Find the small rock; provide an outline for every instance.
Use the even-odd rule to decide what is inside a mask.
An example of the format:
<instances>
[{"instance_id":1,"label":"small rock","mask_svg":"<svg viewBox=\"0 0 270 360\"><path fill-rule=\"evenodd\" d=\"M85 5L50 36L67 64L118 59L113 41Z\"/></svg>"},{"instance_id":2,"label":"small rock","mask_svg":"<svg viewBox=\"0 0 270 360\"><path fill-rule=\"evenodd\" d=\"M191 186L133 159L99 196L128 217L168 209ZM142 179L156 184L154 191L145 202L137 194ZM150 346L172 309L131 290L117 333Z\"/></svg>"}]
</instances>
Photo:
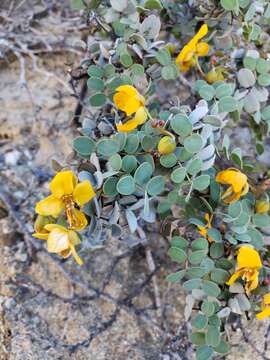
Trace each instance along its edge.
<instances>
[{"instance_id":1,"label":"small rock","mask_svg":"<svg viewBox=\"0 0 270 360\"><path fill-rule=\"evenodd\" d=\"M13 298L9 298L5 301L4 305L6 309L10 309L16 306L16 302Z\"/></svg>"},{"instance_id":2,"label":"small rock","mask_svg":"<svg viewBox=\"0 0 270 360\"><path fill-rule=\"evenodd\" d=\"M18 162L21 156L21 153L19 151L15 150L13 151L11 151L5 154L5 164L9 166L15 166Z\"/></svg>"}]
</instances>

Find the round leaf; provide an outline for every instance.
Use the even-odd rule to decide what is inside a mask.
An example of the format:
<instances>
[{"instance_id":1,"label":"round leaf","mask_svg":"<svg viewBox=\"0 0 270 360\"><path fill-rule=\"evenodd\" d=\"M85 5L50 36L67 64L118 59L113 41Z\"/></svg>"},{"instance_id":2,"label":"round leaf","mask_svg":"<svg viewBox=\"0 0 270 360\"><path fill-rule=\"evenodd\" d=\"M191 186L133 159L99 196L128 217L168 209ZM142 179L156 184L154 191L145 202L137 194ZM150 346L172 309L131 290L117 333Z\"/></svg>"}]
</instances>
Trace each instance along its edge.
<instances>
[{"instance_id":1,"label":"round leaf","mask_svg":"<svg viewBox=\"0 0 270 360\"><path fill-rule=\"evenodd\" d=\"M149 181L146 188L149 195L154 196L158 195L164 191L165 183L164 177L159 175L160 176L156 176L149 180Z\"/></svg>"},{"instance_id":2,"label":"round leaf","mask_svg":"<svg viewBox=\"0 0 270 360\"><path fill-rule=\"evenodd\" d=\"M90 138L86 136L79 136L73 140L73 148L80 154L86 156L90 155L94 150L95 148L95 142Z\"/></svg>"},{"instance_id":3,"label":"round leaf","mask_svg":"<svg viewBox=\"0 0 270 360\"><path fill-rule=\"evenodd\" d=\"M117 153L120 149L119 143L115 140L107 138L106 138L99 140L97 144L97 152L102 155L107 156L111 156Z\"/></svg>"},{"instance_id":4,"label":"round leaf","mask_svg":"<svg viewBox=\"0 0 270 360\"><path fill-rule=\"evenodd\" d=\"M135 190L135 182L132 176L128 175L121 177L117 183L116 187L118 192L123 195L131 195Z\"/></svg>"},{"instance_id":5,"label":"round leaf","mask_svg":"<svg viewBox=\"0 0 270 360\"><path fill-rule=\"evenodd\" d=\"M193 134L184 139L184 148L190 153L196 153L200 151L202 149L203 145L203 140L201 136L197 134Z\"/></svg>"}]
</instances>

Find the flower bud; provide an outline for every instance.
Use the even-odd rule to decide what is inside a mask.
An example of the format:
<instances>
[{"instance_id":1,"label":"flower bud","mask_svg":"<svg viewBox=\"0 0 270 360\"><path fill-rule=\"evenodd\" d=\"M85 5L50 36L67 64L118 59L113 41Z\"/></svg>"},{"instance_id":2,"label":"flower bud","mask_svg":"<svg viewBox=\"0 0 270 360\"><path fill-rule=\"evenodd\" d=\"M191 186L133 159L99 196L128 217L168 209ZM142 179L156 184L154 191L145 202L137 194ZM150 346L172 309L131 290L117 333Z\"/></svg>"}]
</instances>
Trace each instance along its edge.
<instances>
[{"instance_id":1,"label":"flower bud","mask_svg":"<svg viewBox=\"0 0 270 360\"><path fill-rule=\"evenodd\" d=\"M164 138L163 136L159 142L158 147L158 152L162 155L173 153L176 147L175 138L170 136L164 136Z\"/></svg>"},{"instance_id":2,"label":"flower bud","mask_svg":"<svg viewBox=\"0 0 270 360\"><path fill-rule=\"evenodd\" d=\"M206 79L208 83L212 84L218 81L220 81L224 80L223 72L222 69L218 68L214 68L208 72L206 76Z\"/></svg>"},{"instance_id":3,"label":"flower bud","mask_svg":"<svg viewBox=\"0 0 270 360\"><path fill-rule=\"evenodd\" d=\"M266 200L258 200L260 201L256 201L256 206L255 204L256 209L256 213L263 214L268 212L270 208L269 202Z\"/></svg>"}]
</instances>

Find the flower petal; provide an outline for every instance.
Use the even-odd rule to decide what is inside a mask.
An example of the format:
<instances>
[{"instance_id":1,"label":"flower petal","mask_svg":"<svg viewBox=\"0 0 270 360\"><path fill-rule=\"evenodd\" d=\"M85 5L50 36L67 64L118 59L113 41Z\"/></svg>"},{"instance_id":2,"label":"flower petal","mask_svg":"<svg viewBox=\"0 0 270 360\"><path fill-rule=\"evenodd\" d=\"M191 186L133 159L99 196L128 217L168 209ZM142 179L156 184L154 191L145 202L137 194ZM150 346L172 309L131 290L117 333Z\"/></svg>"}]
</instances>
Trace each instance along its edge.
<instances>
[{"instance_id":1,"label":"flower petal","mask_svg":"<svg viewBox=\"0 0 270 360\"><path fill-rule=\"evenodd\" d=\"M228 284L229 286L234 284L236 280L244 274L245 270L246 269L241 269L237 271L230 277L230 279L226 282L227 286Z\"/></svg>"},{"instance_id":2,"label":"flower petal","mask_svg":"<svg viewBox=\"0 0 270 360\"><path fill-rule=\"evenodd\" d=\"M263 311L262 311L256 314L257 319L262 320L270 316L270 307L265 308Z\"/></svg>"},{"instance_id":3,"label":"flower petal","mask_svg":"<svg viewBox=\"0 0 270 360\"><path fill-rule=\"evenodd\" d=\"M82 230L87 226L88 222L86 217L84 213L77 209L73 209L74 219L75 217L75 223L71 225L73 229L78 231Z\"/></svg>"},{"instance_id":4,"label":"flower petal","mask_svg":"<svg viewBox=\"0 0 270 360\"><path fill-rule=\"evenodd\" d=\"M139 127L139 122L137 120L133 119L131 120L129 120L123 124L116 124L116 129L117 127L118 132L128 132L132 131L137 128L138 125Z\"/></svg>"},{"instance_id":5,"label":"flower petal","mask_svg":"<svg viewBox=\"0 0 270 360\"><path fill-rule=\"evenodd\" d=\"M147 119L148 115L147 112L143 106L141 106L137 111L135 115L134 120L138 122L140 124L138 125L144 124Z\"/></svg>"},{"instance_id":6,"label":"flower petal","mask_svg":"<svg viewBox=\"0 0 270 360\"><path fill-rule=\"evenodd\" d=\"M49 233L33 233L32 236L39 239L43 240L47 240L49 235Z\"/></svg>"},{"instance_id":7,"label":"flower petal","mask_svg":"<svg viewBox=\"0 0 270 360\"><path fill-rule=\"evenodd\" d=\"M139 94L136 88L130 85L122 85L118 86L115 90L116 92L120 92L128 95L131 97L135 97Z\"/></svg>"},{"instance_id":8,"label":"flower petal","mask_svg":"<svg viewBox=\"0 0 270 360\"><path fill-rule=\"evenodd\" d=\"M201 42L197 44L197 46L196 50L197 56L198 56L202 57L207 55L209 51L209 45L205 42Z\"/></svg>"},{"instance_id":9,"label":"flower petal","mask_svg":"<svg viewBox=\"0 0 270 360\"><path fill-rule=\"evenodd\" d=\"M201 39L205 36L207 35L208 31L208 26L207 24L203 24L200 28L199 30L193 38L193 40L198 42Z\"/></svg>"},{"instance_id":10,"label":"flower petal","mask_svg":"<svg viewBox=\"0 0 270 360\"><path fill-rule=\"evenodd\" d=\"M241 246L238 253L237 260L238 268L251 268L258 269L262 267L262 265L260 257L258 252L254 249L250 247L246 246Z\"/></svg>"},{"instance_id":11,"label":"flower petal","mask_svg":"<svg viewBox=\"0 0 270 360\"><path fill-rule=\"evenodd\" d=\"M94 190L90 182L91 181L86 180L76 185L76 186L73 193L73 198L76 203L81 207L88 202L96 195Z\"/></svg>"},{"instance_id":12,"label":"flower petal","mask_svg":"<svg viewBox=\"0 0 270 360\"><path fill-rule=\"evenodd\" d=\"M81 266L82 264L83 266L83 261L79 256L76 251L75 247L72 245L70 245L70 250L72 254L72 255L77 263L77 264Z\"/></svg>"},{"instance_id":13,"label":"flower petal","mask_svg":"<svg viewBox=\"0 0 270 360\"><path fill-rule=\"evenodd\" d=\"M63 196L72 194L73 191L77 183L77 179L72 171L62 171L58 173L57 173L53 179L50 184L50 189L53 195L59 199Z\"/></svg>"},{"instance_id":14,"label":"flower petal","mask_svg":"<svg viewBox=\"0 0 270 360\"><path fill-rule=\"evenodd\" d=\"M48 216L58 217L64 207L62 202L58 197L57 199L54 195L50 195L36 204L35 210L39 215Z\"/></svg>"},{"instance_id":15,"label":"flower petal","mask_svg":"<svg viewBox=\"0 0 270 360\"><path fill-rule=\"evenodd\" d=\"M54 253L59 253L65 250L69 249L69 243L68 230L63 230L58 228L54 228L49 234L47 243L48 251Z\"/></svg>"},{"instance_id":16,"label":"flower petal","mask_svg":"<svg viewBox=\"0 0 270 360\"><path fill-rule=\"evenodd\" d=\"M270 305L270 293L268 293L264 295L263 299L263 303L266 305Z\"/></svg>"}]
</instances>

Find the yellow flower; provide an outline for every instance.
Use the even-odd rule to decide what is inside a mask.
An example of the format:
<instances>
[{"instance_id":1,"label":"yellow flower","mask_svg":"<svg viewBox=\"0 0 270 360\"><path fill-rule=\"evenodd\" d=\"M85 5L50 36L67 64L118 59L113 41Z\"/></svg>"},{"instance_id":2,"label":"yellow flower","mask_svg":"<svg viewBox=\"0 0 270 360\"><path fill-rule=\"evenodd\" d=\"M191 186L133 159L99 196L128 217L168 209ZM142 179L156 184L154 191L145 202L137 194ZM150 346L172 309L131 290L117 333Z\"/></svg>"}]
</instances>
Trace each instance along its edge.
<instances>
[{"instance_id":1,"label":"yellow flower","mask_svg":"<svg viewBox=\"0 0 270 360\"><path fill-rule=\"evenodd\" d=\"M196 225L199 231L200 234L211 243L213 242L213 240L212 238L208 236L208 229L212 228L212 226L211 224L213 216L212 215L210 216L207 212L204 217L206 221L207 222L205 226Z\"/></svg>"},{"instance_id":2,"label":"yellow flower","mask_svg":"<svg viewBox=\"0 0 270 360\"><path fill-rule=\"evenodd\" d=\"M230 185L227 190L226 190L222 196L223 201L227 204L230 204L240 199L240 197L244 195L248 192L249 188L249 186L247 180L247 176L240 171L236 169L232 168L229 168L229 169L219 172L216 177L216 181L221 184Z\"/></svg>"},{"instance_id":3,"label":"yellow flower","mask_svg":"<svg viewBox=\"0 0 270 360\"><path fill-rule=\"evenodd\" d=\"M269 202L270 201L264 200L260 200L256 201L255 207L256 209L256 213L263 214L267 213L268 212L270 207Z\"/></svg>"},{"instance_id":4,"label":"yellow flower","mask_svg":"<svg viewBox=\"0 0 270 360\"><path fill-rule=\"evenodd\" d=\"M80 208L82 207L95 196L95 193L90 182L86 180L80 183L79 184L77 178L72 171L61 171L53 179L50 184L51 195L37 203L35 209L37 214L44 216L52 216L56 219L64 209L70 228L76 230L82 230L87 224L87 220L83 212L76 208L76 206Z\"/></svg>"},{"instance_id":5,"label":"yellow flower","mask_svg":"<svg viewBox=\"0 0 270 360\"><path fill-rule=\"evenodd\" d=\"M203 38L208 32L208 28L207 24L203 24L197 33L188 44L184 46L184 47L179 54L176 59L176 63L179 67L182 72L185 72L189 70L192 66L196 65L198 58L198 57L202 57L207 55L209 51L209 45L205 42L199 42L199 40Z\"/></svg>"},{"instance_id":6,"label":"yellow flower","mask_svg":"<svg viewBox=\"0 0 270 360\"><path fill-rule=\"evenodd\" d=\"M55 253L59 255L64 258L67 258L72 255L78 264L82 266L83 262L79 256L76 251L75 246L80 244L80 240L78 234L74 231L57 224L46 224L44 227L43 232L34 233L33 236L39 239L47 240L47 246L48 252Z\"/></svg>"},{"instance_id":7,"label":"yellow flower","mask_svg":"<svg viewBox=\"0 0 270 360\"><path fill-rule=\"evenodd\" d=\"M129 132L135 129L140 125L144 123L147 119L147 112L145 106L145 100L143 96L139 94L139 92L133 86L129 85L123 85L116 88L116 92L113 98L115 106L120 110L124 112L128 117L135 114L134 118L130 119L126 123L122 124L122 123L116 125L118 132Z\"/></svg>"},{"instance_id":8,"label":"yellow flower","mask_svg":"<svg viewBox=\"0 0 270 360\"><path fill-rule=\"evenodd\" d=\"M265 319L265 318L270 316L270 293L268 293L264 295L262 303L261 308L262 311L256 314L257 319L261 320Z\"/></svg>"},{"instance_id":9,"label":"yellow flower","mask_svg":"<svg viewBox=\"0 0 270 360\"><path fill-rule=\"evenodd\" d=\"M172 153L176 149L176 145L175 138L171 136L165 136L161 138L158 144L158 152L163 155Z\"/></svg>"},{"instance_id":10,"label":"yellow flower","mask_svg":"<svg viewBox=\"0 0 270 360\"><path fill-rule=\"evenodd\" d=\"M258 252L254 249L247 246L242 246L239 250L237 258L237 268L235 272L227 282L227 285L231 285L235 283L235 282L240 276L245 282L245 288L247 295L253 290L257 288L258 284L259 270L262 266L261 260Z\"/></svg>"}]
</instances>

